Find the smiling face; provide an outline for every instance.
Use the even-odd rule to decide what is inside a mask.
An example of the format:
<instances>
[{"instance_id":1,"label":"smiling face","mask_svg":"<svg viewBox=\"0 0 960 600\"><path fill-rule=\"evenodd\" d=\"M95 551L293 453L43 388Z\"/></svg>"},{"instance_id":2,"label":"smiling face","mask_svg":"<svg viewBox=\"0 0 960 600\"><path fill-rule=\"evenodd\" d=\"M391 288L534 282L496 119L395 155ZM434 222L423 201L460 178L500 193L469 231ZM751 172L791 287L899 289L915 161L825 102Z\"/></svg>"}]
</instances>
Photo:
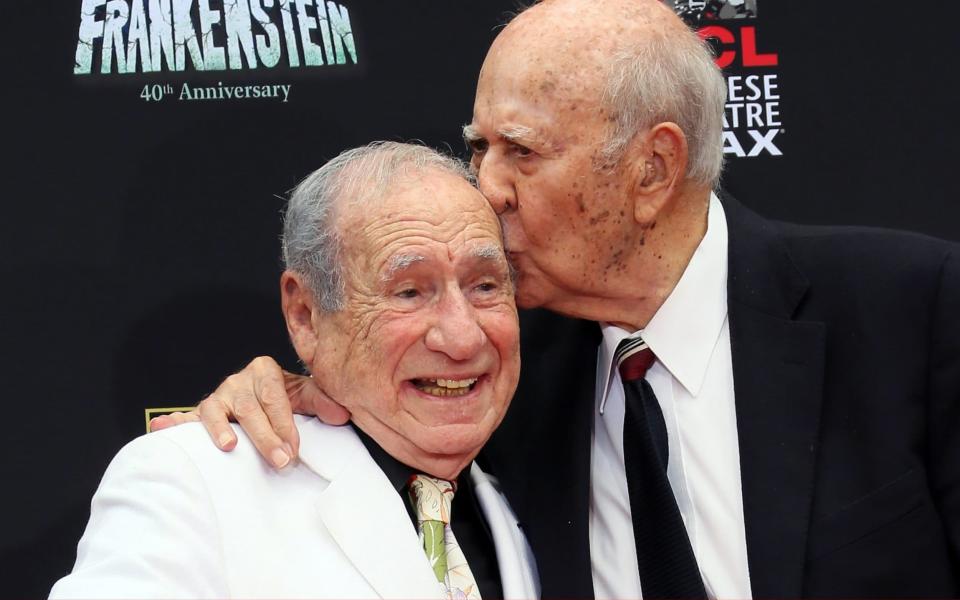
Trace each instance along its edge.
<instances>
[{"instance_id":1,"label":"smiling face","mask_svg":"<svg viewBox=\"0 0 960 600\"><path fill-rule=\"evenodd\" d=\"M346 308L340 312L312 314L319 346L312 369L323 378L325 390L351 411L354 422L393 456L411 466L441 477L450 477L472 459L502 419L517 384L520 364L518 320L511 281L496 217L480 193L459 176L433 170L411 176L400 175L383 197L357 208L344 207L337 224L344 237L343 252L346 277Z\"/></svg>"}]
</instances>

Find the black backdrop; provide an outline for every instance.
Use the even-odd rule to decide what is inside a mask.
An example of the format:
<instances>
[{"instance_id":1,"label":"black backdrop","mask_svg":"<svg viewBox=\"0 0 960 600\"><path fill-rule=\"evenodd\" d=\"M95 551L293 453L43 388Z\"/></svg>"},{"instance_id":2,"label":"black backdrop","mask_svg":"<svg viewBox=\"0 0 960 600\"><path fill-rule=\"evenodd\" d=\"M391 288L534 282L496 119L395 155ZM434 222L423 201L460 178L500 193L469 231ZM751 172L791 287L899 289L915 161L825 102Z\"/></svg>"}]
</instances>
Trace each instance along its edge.
<instances>
[{"instance_id":1,"label":"black backdrop","mask_svg":"<svg viewBox=\"0 0 960 600\"><path fill-rule=\"evenodd\" d=\"M268 353L293 367L277 303L279 197L303 176L343 149L375 139L418 139L463 153L458 128L470 119L474 81L485 51L514 0L475 2L440 0L346 0L358 60L335 65L231 71L99 74L100 40L94 43L94 74L73 74L82 0L16 3L5 22L4 216L1 221L0 372L6 407L2 426L3 497L0 567L5 597L43 597L56 578L69 570L88 512L89 500L110 457L128 440L144 431L144 408L192 404L255 354ZM956 178L958 10L957 2L849 2L758 0L755 19L712 22L717 50L737 52L727 71L731 76L772 75L774 85L760 102L775 101L774 114L754 123L760 137L771 136L755 157L731 155L723 185L747 205L768 216L809 223L852 223L896 227L960 240L960 197ZM289 99L176 100L182 85L218 85L290 84ZM152 103L140 97L145 85L173 86L174 95ZM755 144L746 126L730 127L747 155ZM745 27L752 27L756 58L744 52ZM216 9L224 1L203 0ZM222 47L223 31L212 33Z\"/></svg>"}]
</instances>

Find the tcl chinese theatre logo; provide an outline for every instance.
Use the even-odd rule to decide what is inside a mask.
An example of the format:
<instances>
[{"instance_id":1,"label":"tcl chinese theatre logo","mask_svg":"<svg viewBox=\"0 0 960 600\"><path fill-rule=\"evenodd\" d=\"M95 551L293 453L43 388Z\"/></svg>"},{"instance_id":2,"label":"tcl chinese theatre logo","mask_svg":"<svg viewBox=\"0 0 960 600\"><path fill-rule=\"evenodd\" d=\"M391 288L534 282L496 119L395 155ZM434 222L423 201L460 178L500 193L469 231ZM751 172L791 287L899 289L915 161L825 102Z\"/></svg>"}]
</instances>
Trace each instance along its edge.
<instances>
[{"instance_id":1,"label":"tcl chinese theatre logo","mask_svg":"<svg viewBox=\"0 0 960 600\"><path fill-rule=\"evenodd\" d=\"M668 3L716 50L716 64L725 71L728 86L726 108L724 116L724 154L735 157L782 156L779 137L784 129L780 107L781 95L779 67L779 56L763 37L757 0L676 0Z\"/></svg>"}]
</instances>

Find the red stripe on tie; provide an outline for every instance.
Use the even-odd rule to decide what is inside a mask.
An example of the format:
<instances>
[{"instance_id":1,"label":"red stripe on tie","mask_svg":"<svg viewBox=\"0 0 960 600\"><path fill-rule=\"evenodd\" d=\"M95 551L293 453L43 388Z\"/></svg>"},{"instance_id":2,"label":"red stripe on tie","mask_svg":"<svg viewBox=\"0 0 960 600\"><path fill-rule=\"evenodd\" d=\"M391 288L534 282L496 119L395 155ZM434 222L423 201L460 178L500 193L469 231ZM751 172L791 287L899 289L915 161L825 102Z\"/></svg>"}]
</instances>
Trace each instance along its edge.
<instances>
[{"instance_id":1,"label":"red stripe on tie","mask_svg":"<svg viewBox=\"0 0 960 600\"><path fill-rule=\"evenodd\" d=\"M623 381L632 381L642 379L650 367L655 362L656 358L652 351L648 347L642 350L633 354L625 359L619 366L619 371Z\"/></svg>"}]
</instances>

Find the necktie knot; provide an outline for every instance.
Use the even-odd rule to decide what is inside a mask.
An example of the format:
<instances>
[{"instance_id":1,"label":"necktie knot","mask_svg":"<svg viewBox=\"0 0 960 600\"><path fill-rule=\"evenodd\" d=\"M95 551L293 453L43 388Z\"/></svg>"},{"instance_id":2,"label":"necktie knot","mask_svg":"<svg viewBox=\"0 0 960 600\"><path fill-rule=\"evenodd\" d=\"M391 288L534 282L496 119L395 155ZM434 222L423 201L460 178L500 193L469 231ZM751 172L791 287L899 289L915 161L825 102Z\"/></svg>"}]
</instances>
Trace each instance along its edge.
<instances>
[{"instance_id":1,"label":"necktie knot","mask_svg":"<svg viewBox=\"0 0 960 600\"><path fill-rule=\"evenodd\" d=\"M455 489L453 483L425 475L414 475L410 478L409 490L418 522L433 521L438 521L448 525L450 523L451 507Z\"/></svg>"},{"instance_id":2,"label":"necktie knot","mask_svg":"<svg viewBox=\"0 0 960 600\"><path fill-rule=\"evenodd\" d=\"M656 357L645 342L640 338L634 338L621 341L614 355L614 361L624 382L642 379L655 361Z\"/></svg>"}]
</instances>

